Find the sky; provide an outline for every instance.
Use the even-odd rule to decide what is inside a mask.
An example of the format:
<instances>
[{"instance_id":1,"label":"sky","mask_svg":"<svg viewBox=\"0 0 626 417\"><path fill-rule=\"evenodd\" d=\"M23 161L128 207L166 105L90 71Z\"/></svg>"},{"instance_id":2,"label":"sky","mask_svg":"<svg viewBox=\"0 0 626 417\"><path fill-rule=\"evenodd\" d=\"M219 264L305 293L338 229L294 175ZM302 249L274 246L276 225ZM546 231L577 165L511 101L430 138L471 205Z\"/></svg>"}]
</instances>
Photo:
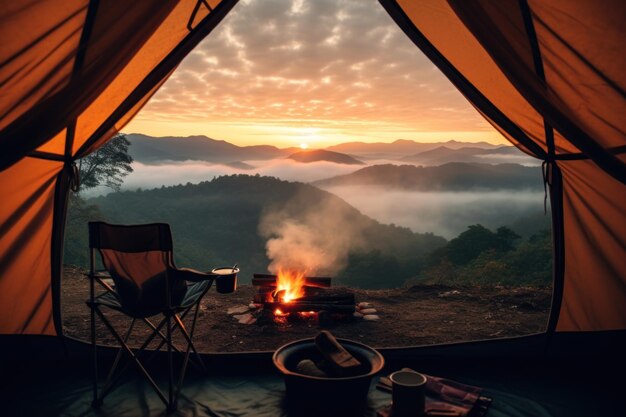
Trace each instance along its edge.
<instances>
[{"instance_id":1,"label":"sky","mask_svg":"<svg viewBox=\"0 0 626 417\"><path fill-rule=\"evenodd\" d=\"M455 140L509 144L465 99L404 34L375 0L241 0L215 30L189 54L170 78L133 120L122 131L126 133L142 133L154 136L178 136L203 135L241 145L270 144L281 147L306 145L310 148L320 148L343 142L390 142L399 139L433 142Z\"/></svg>"}]
</instances>

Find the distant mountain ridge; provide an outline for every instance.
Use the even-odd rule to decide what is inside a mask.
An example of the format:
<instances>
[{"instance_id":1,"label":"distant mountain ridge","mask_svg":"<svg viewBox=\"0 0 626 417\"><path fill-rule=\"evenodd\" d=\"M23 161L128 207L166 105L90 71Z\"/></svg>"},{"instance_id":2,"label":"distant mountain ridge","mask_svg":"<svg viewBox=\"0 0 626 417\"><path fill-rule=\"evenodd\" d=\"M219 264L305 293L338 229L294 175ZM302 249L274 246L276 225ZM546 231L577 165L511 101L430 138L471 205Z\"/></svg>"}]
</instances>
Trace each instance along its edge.
<instances>
[{"instance_id":1,"label":"distant mountain ridge","mask_svg":"<svg viewBox=\"0 0 626 417\"><path fill-rule=\"evenodd\" d=\"M313 182L313 185L324 188L336 186L377 186L400 189L426 191L459 191L482 190L497 190L504 189L511 190L532 189L541 190L543 186L541 171L539 167L528 167L517 164L505 164L449 163L440 166L426 167L410 165L397 165L389 164L369 166L353 173Z\"/></svg>"},{"instance_id":2,"label":"distant mountain ridge","mask_svg":"<svg viewBox=\"0 0 626 417\"><path fill-rule=\"evenodd\" d=\"M162 161L184 161L188 160L230 164L250 160L266 160L285 157L294 152L295 148L280 149L270 145L238 146L222 140L217 140L201 135L185 137L152 137L147 135L134 133L125 135L131 143L128 151L136 161L144 163L154 163Z\"/></svg>"},{"instance_id":3,"label":"distant mountain ridge","mask_svg":"<svg viewBox=\"0 0 626 417\"><path fill-rule=\"evenodd\" d=\"M178 162L187 161L202 161L216 163L231 164L254 160L266 160L289 157L293 154L302 151L298 148L292 147L282 149L271 145L238 146L223 140L216 140L203 135L197 135L185 137L168 136L164 137L154 137L144 134L132 133L126 135L131 143L129 152L136 161L149 164L170 161ZM423 162L410 160L413 156L419 160L418 154L444 147L453 151L465 148L492 150L499 153L505 147L484 142L460 142L455 140L433 143L424 143L401 139L390 143L377 143L349 142L320 149L318 154L319 160L327 160L339 163L351 163L348 158L340 158L336 155L329 154L319 157L326 152L332 152L348 156L359 162L363 159L386 159L401 160L405 157L407 162L418 163ZM307 162L308 157L303 155L291 159ZM309 156L315 161L315 153ZM463 160L459 162L480 162ZM512 152L517 152L512 146Z\"/></svg>"},{"instance_id":4,"label":"distant mountain ridge","mask_svg":"<svg viewBox=\"0 0 626 417\"><path fill-rule=\"evenodd\" d=\"M307 163L321 161L326 161L340 164L355 165L365 165L365 163L348 155L342 153L325 150L307 150L303 151L297 152L288 156L288 158L299 162Z\"/></svg>"},{"instance_id":5,"label":"distant mountain ridge","mask_svg":"<svg viewBox=\"0 0 626 417\"><path fill-rule=\"evenodd\" d=\"M539 165L538 160L523 153L513 146L502 146L494 148L485 148L470 146L455 149L445 146L440 146L436 148L401 158L400 161L433 166L454 162L473 163L520 163L534 165Z\"/></svg>"},{"instance_id":6,"label":"distant mountain ridge","mask_svg":"<svg viewBox=\"0 0 626 417\"><path fill-rule=\"evenodd\" d=\"M328 147L325 149L337 152L346 153L360 158L373 159L397 158L431 150L444 146L450 149L457 149L470 146L485 149L493 149L503 146L484 142L461 142L454 140L450 140L446 142L426 143L402 139L389 143L378 142L376 143L352 142L344 143Z\"/></svg>"}]
</instances>

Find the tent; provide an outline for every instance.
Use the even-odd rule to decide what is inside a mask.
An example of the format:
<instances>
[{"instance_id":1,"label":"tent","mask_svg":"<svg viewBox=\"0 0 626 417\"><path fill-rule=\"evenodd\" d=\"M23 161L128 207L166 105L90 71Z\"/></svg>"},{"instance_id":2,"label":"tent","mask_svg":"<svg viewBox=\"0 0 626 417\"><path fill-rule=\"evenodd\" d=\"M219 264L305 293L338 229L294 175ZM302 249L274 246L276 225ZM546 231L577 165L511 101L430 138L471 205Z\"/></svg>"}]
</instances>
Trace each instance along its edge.
<instances>
[{"instance_id":1,"label":"tent","mask_svg":"<svg viewBox=\"0 0 626 417\"><path fill-rule=\"evenodd\" d=\"M624 53L626 4L619 0L597 2L581 0L511 1L378 0L408 37L420 48L494 127L522 151L541 159L552 208L554 251L554 296L547 333L517 340L470 344L464 352L503 352L506 346L540 340L544 352L559 353L601 346L607 339L623 348L626 325L626 115L626 57ZM27 340L57 340L63 337L60 314L63 240L68 191L78 183L74 161L101 146L133 117L175 69L178 63L217 25L238 1L234 0L202 0L117 2L112 0L18 1L0 3L0 202L0 340L4 349L22 349ZM398 350L397 354L406 357L423 352L446 352L448 347Z\"/></svg>"}]
</instances>

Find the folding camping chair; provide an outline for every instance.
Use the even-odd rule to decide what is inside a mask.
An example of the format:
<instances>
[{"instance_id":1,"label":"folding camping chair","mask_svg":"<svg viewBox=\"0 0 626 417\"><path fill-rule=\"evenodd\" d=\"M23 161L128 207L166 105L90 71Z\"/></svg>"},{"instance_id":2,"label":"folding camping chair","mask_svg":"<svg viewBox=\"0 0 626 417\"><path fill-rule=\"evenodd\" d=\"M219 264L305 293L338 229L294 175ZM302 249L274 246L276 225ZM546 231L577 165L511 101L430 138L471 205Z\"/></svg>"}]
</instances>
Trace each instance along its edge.
<instances>
[{"instance_id":1,"label":"folding camping chair","mask_svg":"<svg viewBox=\"0 0 626 417\"><path fill-rule=\"evenodd\" d=\"M97 407L112 390L130 363L116 373L124 352L131 359L170 411L175 409L192 349L200 367L204 369L204 364L194 345L192 340L201 299L209 289L216 275L183 268L176 268L173 261L173 246L169 225L161 223L128 226L107 224L103 222L89 222L90 266L90 299L86 302L91 309L91 341L93 348L94 373L92 406ZM96 314L120 345L119 350L102 388L98 389L98 359L95 320ZM160 342L155 350L159 351L163 346L167 345L168 371L168 392L166 397L145 367L150 358L140 361L139 357L155 338ZM137 320L143 322L152 330L144 343L134 353L127 343ZM103 312L103 307L122 313L132 320L124 336L118 333ZM174 388L173 351L184 355L177 383ZM184 352L173 343L172 334L178 328L187 345ZM96 271L96 251L100 253L105 271ZM194 309L190 332L185 326L183 319ZM102 290L96 295L95 283L101 284ZM154 317L159 317L157 324L153 323Z\"/></svg>"}]
</instances>

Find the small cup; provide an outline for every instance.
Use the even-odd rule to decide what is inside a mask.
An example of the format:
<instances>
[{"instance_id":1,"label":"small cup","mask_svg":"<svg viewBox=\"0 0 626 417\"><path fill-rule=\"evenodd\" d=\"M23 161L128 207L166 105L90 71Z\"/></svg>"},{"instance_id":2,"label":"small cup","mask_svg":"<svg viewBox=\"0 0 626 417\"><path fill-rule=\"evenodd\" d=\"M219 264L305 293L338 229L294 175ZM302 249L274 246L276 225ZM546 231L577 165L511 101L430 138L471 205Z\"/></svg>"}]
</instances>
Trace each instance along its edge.
<instances>
[{"instance_id":1,"label":"small cup","mask_svg":"<svg viewBox=\"0 0 626 417\"><path fill-rule=\"evenodd\" d=\"M234 269L234 271L232 267L220 267L212 270L211 273L218 275L215 280L216 286L216 291L219 293L226 294L231 293L235 291L237 286L237 275L239 271L239 267Z\"/></svg>"},{"instance_id":2,"label":"small cup","mask_svg":"<svg viewBox=\"0 0 626 417\"><path fill-rule=\"evenodd\" d=\"M410 417L425 416L425 393L426 377L419 373L412 371L403 371L394 372L389 376L392 383L392 417Z\"/></svg>"}]
</instances>

